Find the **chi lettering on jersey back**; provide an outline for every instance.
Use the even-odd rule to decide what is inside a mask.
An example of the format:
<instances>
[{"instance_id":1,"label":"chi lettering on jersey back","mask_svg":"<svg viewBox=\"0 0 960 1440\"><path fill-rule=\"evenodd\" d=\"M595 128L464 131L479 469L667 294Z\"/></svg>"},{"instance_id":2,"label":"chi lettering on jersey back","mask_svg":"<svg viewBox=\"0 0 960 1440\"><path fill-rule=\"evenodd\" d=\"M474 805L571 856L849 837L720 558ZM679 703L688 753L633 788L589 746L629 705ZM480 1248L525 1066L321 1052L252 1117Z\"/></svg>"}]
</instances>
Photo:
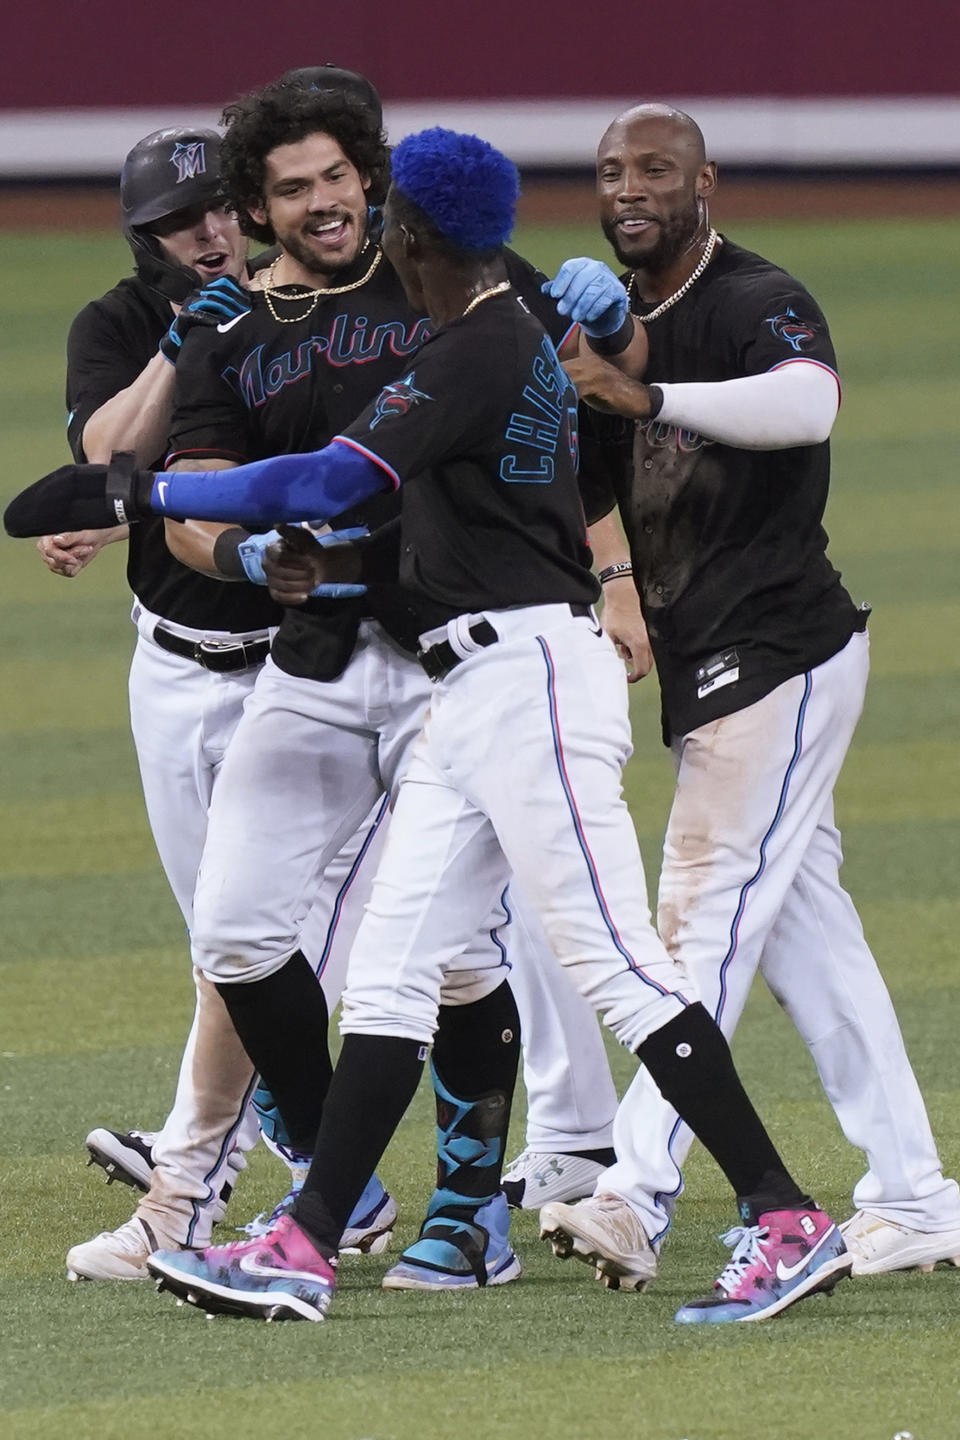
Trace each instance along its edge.
<instances>
[{"instance_id":1,"label":"chi lettering on jersey back","mask_svg":"<svg viewBox=\"0 0 960 1440\"><path fill-rule=\"evenodd\" d=\"M532 364L529 383L523 389L524 410L512 412L504 438L519 449L502 457L500 468L501 478L506 481L540 484L550 483L554 477L554 458L563 433L566 438L572 462L576 466L578 454L577 405L576 392L560 363L553 345L545 338Z\"/></svg>"},{"instance_id":2,"label":"chi lettering on jersey back","mask_svg":"<svg viewBox=\"0 0 960 1440\"><path fill-rule=\"evenodd\" d=\"M368 331L368 318L360 315L352 320L342 313L335 317L328 332L314 335L293 349L265 357L266 343L260 345L246 355L238 366L227 366L222 373L223 377L239 395L248 408L258 408L286 387L308 376L317 357L323 357L325 364L335 367L369 363L390 354L402 359L413 353L431 333L426 317L408 325L399 320L378 324Z\"/></svg>"}]
</instances>

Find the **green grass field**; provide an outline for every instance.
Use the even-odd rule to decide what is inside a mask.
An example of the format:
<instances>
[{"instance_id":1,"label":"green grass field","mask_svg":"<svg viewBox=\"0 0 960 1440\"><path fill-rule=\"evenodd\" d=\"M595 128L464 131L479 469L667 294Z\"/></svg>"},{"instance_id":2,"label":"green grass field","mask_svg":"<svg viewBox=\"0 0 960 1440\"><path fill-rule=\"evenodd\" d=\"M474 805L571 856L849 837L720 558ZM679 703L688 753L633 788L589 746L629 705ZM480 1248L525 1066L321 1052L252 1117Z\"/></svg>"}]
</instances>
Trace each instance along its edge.
<instances>
[{"instance_id":1,"label":"green grass field","mask_svg":"<svg viewBox=\"0 0 960 1440\"><path fill-rule=\"evenodd\" d=\"M342 1291L325 1326L207 1322L145 1286L68 1286L62 1261L68 1246L129 1217L132 1193L83 1168L83 1136L94 1124L157 1126L165 1113L192 1004L184 935L150 845L125 718L125 670L132 644L119 545L72 583L48 576L29 542L2 541L0 880L2 887L2 1196L0 1433L6 1437L126 1436L358 1440L613 1440L894 1440L955 1440L960 1433L960 1271L851 1282L769 1324L692 1333L671 1323L676 1305L711 1283L725 1254L714 1236L732 1220L725 1183L701 1151L691 1161L680 1220L656 1286L644 1296L607 1293L582 1268L558 1264L537 1240L535 1217L521 1215L514 1232L526 1274L519 1284L469 1296L389 1295L377 1289L383 1261L345 1261ZM835 487L828 519L833 555L856 598L873 602L873 675L869 701L837 798L847 855L845 874L892 989L948 1169L960 1172L960 1102L957 860L960 855L960 592L957 581L957 382L954 224L895 222L734 226L730 231L803 277L830 316L847 390L835 443ZM126 250L112 236L1 236L3 497L63 460L63 343L70 316L127 268ZM737 1058L789 1160L828 1207L844 1215L862 1163L841 1136L802 1045L766 994L756 993L737 1040ZM652 883L671 788L670 768L658 740L653 682L636 689L636 748L628 785ZM431 1183L431 1100L422 1089L381 1169L403 1206L399 1243L411 1239ZM589 229L527 231L518 244L547 268L570 253L603 253L596 233ZM240 1221L274 1200L284 1180L269 1157L256 1155L234 1203Z\"/></svg>"}]
</instances>

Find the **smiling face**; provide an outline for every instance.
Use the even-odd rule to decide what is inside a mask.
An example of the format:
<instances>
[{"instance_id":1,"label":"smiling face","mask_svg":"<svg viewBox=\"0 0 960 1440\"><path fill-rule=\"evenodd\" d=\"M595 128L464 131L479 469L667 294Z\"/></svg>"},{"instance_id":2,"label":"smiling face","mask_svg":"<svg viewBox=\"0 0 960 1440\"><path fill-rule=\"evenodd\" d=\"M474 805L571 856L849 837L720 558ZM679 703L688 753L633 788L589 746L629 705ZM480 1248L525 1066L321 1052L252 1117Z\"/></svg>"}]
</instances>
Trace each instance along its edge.
<instances>
[{"instance_id":1,"label":"smiling face","mask_svg":"<svg viewBox=\"0 0 960 1440\"><path fill-rule=\"evenodd\" d=\"M243 273L247 250L247 241L240 231L235 210L224 206L211 209L195 208L176 212L148 227L158 239L167 259L174 263L195 269L205 284L227 274L239 279Z\"/></svg>"},{"instance_id":2,"label":"smiling face","mask_svg":"<svg viewBox=\"0 0 960 1440\"><path fill-rule=\"evenodd\" d=\"M715 189L716 176L714 163L705 161L700 134L692 122L671 112L661 113L654 107L639 107L616 119L603 137L598 151L597 176L601 225L620 262L627 267L655 272L665 270L689 249L704 221L701 202Z\"/></svg>"},{"instance_id":3,"label":"smiling face","mask_svg":"<svg viewBox=\"0 0 960 1440\"><path fill-rule=\"evenodd\" d=\"M316 132L295 143L278 146L266 156L263 204L249 209L256 223L270 225L284 251L307 275L311 284L317 285L325 277L334 284L337 273L353 264L366 240L368 178L361 175L335 139L325 132Z\"/></svg>"}]
</instances>

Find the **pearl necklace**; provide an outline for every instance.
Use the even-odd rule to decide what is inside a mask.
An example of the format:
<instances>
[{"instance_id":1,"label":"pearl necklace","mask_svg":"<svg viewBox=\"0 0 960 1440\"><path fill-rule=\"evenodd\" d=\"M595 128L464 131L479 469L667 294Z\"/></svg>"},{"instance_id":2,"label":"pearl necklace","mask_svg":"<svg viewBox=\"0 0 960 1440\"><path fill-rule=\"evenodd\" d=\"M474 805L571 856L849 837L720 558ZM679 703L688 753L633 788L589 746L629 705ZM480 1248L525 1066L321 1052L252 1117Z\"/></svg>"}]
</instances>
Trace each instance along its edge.
<instances>
[{"instance_id":1,"label":"pearl necklace","mask_svg":"<svg viewBox=\"0 0 960 1440\"><path fill-rule=\"evenodd\" d=\"M658 318L681 299L700 277L709 264L719 240L718 232L711 228L699 263L681 287L647 314L636 316L644 326ZM628 286L628 294L639 300L636 290L636 272L632 272Z\"/></svg>"},{"instance_id":2,"label":"pearl necklace","mask_svg":"<svg viewBox=\"0 0 960 1440\"><path fill-rule=\"evenodd\" d=\"M307 319L316 308L321 298L341 295L362 287L373 276L383 257L382 249L376 247L372 262L365 274L359 279L347 285L312 290L307 287L293 286L277 287L274 283L274 272L284 253L279 254L266 271L266 277L262 284L262 290L270 313L277 323L295 324ZM307 309L301 314L294 317L283 317L276 311L274 298L288 302L310 301ZM294 289L294 294L280 294L280 288L287 290Z\"/></svg>"},{"instance_id":3,"label":"pearl necklace","mask_svg":"<svg viewBox=\"0 0 960 1440\"><path fill-rule=\"evenodd\" d=\"M462 313L461 318L465 318L472 311L484 301L497 295L505 292L511 288L511 282L507 280L496 285L480 293L470 301Z\"/></svg>"}]
</instances>

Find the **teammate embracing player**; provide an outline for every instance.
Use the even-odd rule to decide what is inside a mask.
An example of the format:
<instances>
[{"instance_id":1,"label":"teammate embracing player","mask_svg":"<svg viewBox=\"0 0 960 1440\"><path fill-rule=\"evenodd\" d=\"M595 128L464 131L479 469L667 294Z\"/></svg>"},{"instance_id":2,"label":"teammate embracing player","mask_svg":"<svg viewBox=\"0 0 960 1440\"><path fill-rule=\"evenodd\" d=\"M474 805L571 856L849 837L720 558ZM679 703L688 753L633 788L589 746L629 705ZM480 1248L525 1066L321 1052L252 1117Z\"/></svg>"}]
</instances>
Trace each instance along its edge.
<instances>
[{"instance_id":1,"label":"teammate embracing player","mask_svg":"<svg viewBox=\"0 0 960 1440\"><path fill-rule=\"evenodd\" d=\"M731 1036L758 969L810 1048L828 1098L849 1141L866 1152L869 1168L854 1192L855 1215L841 1227L858 1275L960 1260L960 1191L944 1174L888 993L839 876L840 838L834 823L833 790L862 707L868 669L867 610L855 608L826 555L822 522L829 480L829 435L839 403L836 362L825 319L805 288L784 271L711 230L707 208L717 179L695 122L663 105L641 105L616 117L600 143L597 170L602 222L649 340L648 385L636 385L589 356L571 366L582 393L637 422L609 435L618 485L593 499L595 514L619 505L631 550L609 543L598 559L607 576L604 624L640 672L648 667L648 628L678 780L664 847L657 922L667 948L695 979L704 1004ZM635 1080L637 1105L621 1109L614 1137L619 1161L598 1183L598 1194L576 1205L549 1203L540 1219L557 1252L584 1260L614 1284L640 1288L657 1273L657 1252L671 1222L692 1134L646 1074Z\"/></svg>"},{"instance_id":2,"label":"teammate embracing player","mask_svg":"<svg viewBox=\"0 0 960 1440\"><path fill-rule=\"evenodd\" d=\"M69 334L67 387L70 443L78 459L106 459L115 448L130 451L139 463L161 463L169 438L176 373L197 327L229 329L250 307L248 292L234 281L245 273L247 242L223 193L217 132L172 128L151 134L132 148L121 175L121 207L137 273L80 312ZM127 566L139 636L130 674L131 719L149 818L161 859L189 931L193 923L193 897L211 795L230 739L266 656L281 610L247 575L238 556L241 541L254 571L265 540L233 527L166 527L160 522L131 532ZM180 1069L174 1106L158 1134L95 1129L87 1138L88 1150L109 1174L145 1192L129 1222L72 1247L66 1259L70 1278L118 1280L146 1279L145 1258L158 1244L202 1244L221 1217L244 1155L259 1135L256 1116L247 1111L256 1075L214 986L195 969L196 1013ZM379 815L375 813L331 864L304 920L303 944L336 993L378 841ZM110 541L127 537L126 527L46 536L38 546L53 573L74 576ZM379 99L364 78L332 66L283 78L286 84L317 82L324 91L348 89L379 115ZM363 1247L382 1244L396 1210L380 1191L352 1238ZM236 583L199 574L193 563L214 549Z\"/></svg>"},{"instance_id":3,"label":"teammate embracing player","mask_svg":"<svg viewBox=\"0 0 960 1440\"><path fill-rule=\"evenodd\" d=\"M68 342L67 396L70 445L77 459L106 460L114 449L132 452L139 463L161 463L167 443L178 357L191 327L228 322L248 307L238 279L244 275L247 243L222 192L217 132L178 128L156 131L136 144L125 159L119 187L124 229L135 259L135 273L83 309L72 325ZM127 566L138 636L129 679L131 722L150 825L163 866L188 929L211 789L227 743L269 648L269 637L281 610L253 585L219 585L177 562L166 547L164 523L152 523L130 530ZM126 1279L144 1275L143 1258L163 1234L176 1244L209 1236L258 1130L254 1119L240 1132L253 1072L215 989L195 970L196 1012L181 1067L173 1110L157 1136L93 1131L87 1146L107 1171L150 1191L133 1221L70 1250L68 1272L73 1277ZM38 548L51 571L75 576L108 541L127 538L126 528L62 533L41 538ZM194 1076L206 1067L209 1083L198 1087Z\"/></svg>"}]
</instances>

